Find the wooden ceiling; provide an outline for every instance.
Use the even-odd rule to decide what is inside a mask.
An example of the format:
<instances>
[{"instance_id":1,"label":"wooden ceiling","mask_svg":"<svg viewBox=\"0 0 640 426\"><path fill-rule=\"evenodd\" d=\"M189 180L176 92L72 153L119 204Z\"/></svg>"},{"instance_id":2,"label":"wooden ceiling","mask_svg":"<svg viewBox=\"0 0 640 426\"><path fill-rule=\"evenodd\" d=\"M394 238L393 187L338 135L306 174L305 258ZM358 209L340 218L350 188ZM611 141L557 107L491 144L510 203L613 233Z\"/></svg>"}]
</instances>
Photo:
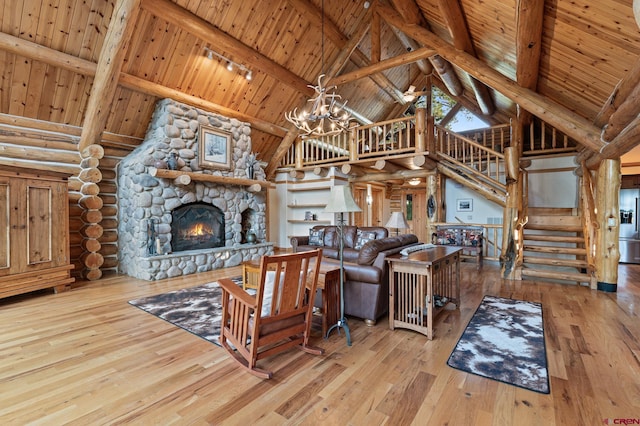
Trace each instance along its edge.
<instances>
[{"instance_id":1,"label":"wooden ceiling","mask_svg":"<svg viewBox=\"0 0 640 426\"><path fill-rule=\"evenodd\" d=\"M589 133L585 146L596 151L601 148L595 136L608 120L612 94L621 80L629 85L628 96L637 85L640 53L640 32L633 16L632 0L571 1L547 0L405 0L373 1L368 9L363 1L327 0L228 0L222 1L188 0L6 0L0 10L0 113L106 131L143 139L157 99L168 97L253 123L252 144L262 161L273 161L290 126L284 118L285 112L304 106L319 75L323 72L339 84L337 91L360 122L375 122L399 116L404 108L400 97L410 84L423 87L428 73L441 88L455 87L455 79L462 85L458 98L471 110L493 112L486 120L504 123L516 115L516 102L537 115ZM251 70L254 79L247 81L242 73L227 71L225 61L206 58L205 46Z\"/></svg>"}]
</instances>

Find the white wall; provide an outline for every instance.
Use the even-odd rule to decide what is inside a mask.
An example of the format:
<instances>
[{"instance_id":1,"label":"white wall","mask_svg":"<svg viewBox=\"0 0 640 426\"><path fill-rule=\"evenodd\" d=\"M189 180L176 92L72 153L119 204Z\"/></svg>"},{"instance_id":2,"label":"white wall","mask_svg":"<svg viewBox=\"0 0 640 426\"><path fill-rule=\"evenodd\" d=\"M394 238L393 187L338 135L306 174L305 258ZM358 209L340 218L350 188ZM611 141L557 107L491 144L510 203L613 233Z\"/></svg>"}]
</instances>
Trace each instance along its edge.
<instances>
[{"instance_id":1,"label":"white wall","mask_svg":"<svg viewBox=\"0 0 640 426\"><path fill-rule=\"evenodd\" d=\"M577 206L579 190L579 179L574 173L576 167L573 156L564 156L539 160L533 159L531 166L527 168L529 175L529 207L567 207L572 208ZM469 189L447 178L445 189L446 195L446 221L454 223L460 222L478 224L501 223L503 215L502 207ZM473 206L471 212L465 212L457 211L457 201L463 199L471 199ZM500 218L497 223L494 218Z\"/></svg>"},{"instance_id":2,"label":"white wall","mask_svg":"<svg viewBox=\"0 0 640 426\"><path fill-rule=\"evenodd\" d=\"M579 185L579 179L574 172L577 167L574 160L574 156L565 156L561 157L533 160L531 166L526 169L529 171L529 207L548 207L571 208L577 207L578 203Z\"/></svg>"}]
</instances>

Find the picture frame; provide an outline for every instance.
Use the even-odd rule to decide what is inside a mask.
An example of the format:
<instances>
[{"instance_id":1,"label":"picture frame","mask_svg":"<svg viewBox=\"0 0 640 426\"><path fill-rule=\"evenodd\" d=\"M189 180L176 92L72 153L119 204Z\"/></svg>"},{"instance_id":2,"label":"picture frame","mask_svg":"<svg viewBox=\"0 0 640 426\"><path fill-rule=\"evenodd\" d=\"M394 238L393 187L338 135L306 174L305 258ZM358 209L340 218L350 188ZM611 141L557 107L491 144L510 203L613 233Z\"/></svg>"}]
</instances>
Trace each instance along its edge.
<instances>
[{"instance_id":1,"label":"picture frame","mask_svg":"<svg viewBox=\"0 0 640 426\"><path fill-rule=\"evenodd\" d=\"M473 199L469 198L464 198L466 199L457 199L456 202L456 210L459 212L469 212L473 211Z\"/></svg>"},{"instance_id":2,"label":"picture frame","mask_svg":"<svg viewBox=\"0 0 640 426\"><path fill-rule=\"evenodd\" d=\"M198 164L200 168L217 169L227 170L231 168L231 156L232 150L230 133L210 126L202 125L199 127L198 160Z\"/></svg>"}]
</instances>

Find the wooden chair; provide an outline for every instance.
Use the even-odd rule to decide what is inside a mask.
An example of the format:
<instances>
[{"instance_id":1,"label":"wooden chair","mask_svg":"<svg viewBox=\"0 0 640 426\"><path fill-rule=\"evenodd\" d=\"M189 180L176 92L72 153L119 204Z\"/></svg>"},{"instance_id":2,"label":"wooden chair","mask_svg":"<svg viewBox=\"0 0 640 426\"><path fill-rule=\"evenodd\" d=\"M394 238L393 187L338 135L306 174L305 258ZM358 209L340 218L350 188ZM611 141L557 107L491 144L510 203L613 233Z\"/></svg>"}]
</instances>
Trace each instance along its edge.
<instances>
[{"instance_id":1,"label":"wooden chair","mask_svg":"<svg viewBox=\"0 0 640 426\"><path fill-rule=\"evenodd\" d=\"M257 361L295 346L308 353L319 355L323 353L323 349L308 345L313 313L313 305L322 253L321 249L305 252L262 257L257 292L253 297L230 279L221 279L219 282L222 288L222 318L220 344L231 354L234 359L250 372L261 378L271 378L273 373L256 367Z\"/></svg>"}]
</instances>

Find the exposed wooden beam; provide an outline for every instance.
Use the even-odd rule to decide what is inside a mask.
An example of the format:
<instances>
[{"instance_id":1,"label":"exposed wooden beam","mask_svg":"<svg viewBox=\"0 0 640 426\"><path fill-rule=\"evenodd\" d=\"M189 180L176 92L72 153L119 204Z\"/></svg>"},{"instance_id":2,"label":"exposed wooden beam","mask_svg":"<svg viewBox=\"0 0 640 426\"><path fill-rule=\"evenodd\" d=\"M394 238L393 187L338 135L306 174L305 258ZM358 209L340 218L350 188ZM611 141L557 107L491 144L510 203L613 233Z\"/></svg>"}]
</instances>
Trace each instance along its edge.
<instances>
[{"instance_id":1,"label":"exposed wooden beam","mask_svg":"<svg viewBox=\"0 0 640 426\"><path fill-rule=\"evenodd\" d=\"M462 85L452 66L440 56L434 56L429 58L434 69L447 88L449 92L455 96L460 96L463 91ZM393 6L404 20L408 24L415 24L428 29L430 28L420 9L414 0L390 0ZM427 71L425 74L429 74Z\"/></svg>"},{"instance_id":2,"label":"exposed wooden beam","mask_svg":"<svg viewBox=\"0 0 640 426\"><path fill-rule=\"evenodd\" d=\"M607 141L611 141L619 135L623 130L629 126L632 120L640 114L640 85L637 85L615 112L612 113L607 124L604 128L602 135L603 140Z\"/></svg>"},{"instance_id":3,"label":"exposed wooden beam","mask_svg":"<svg viewBox=\"0 0 640 426\"><path fill-rule=\"evenodd\" d=\"M376 74L388 69L407 64L412 63L419 59L428 57L434 55L435 50L430 48L420 48L418 50L399 55L359 69L352 72L341 75L331 79L330 84L340 85Z\"/></svg>"},{"instance_id":4,"label":"exposed wooden beam","mask_svg":"<svg viewBox=\"0 0 640 426\"><path fill-rule=\"evenodd\" d=\"M376 13L372 14L370 35L371 43L371 55L370 60L372 64L380 61L381 57L381 42L380 38L381 34L381 24L379 15Z\"/></svg>"},{"instance_id":5,"label":"exposed wooden beam","mask_svg":"<svg viewBox=\"0 0 640 426\"><path fill-rule=\"evenodd\" d=\"M429 170L417 169L419 170L403 170L391 173L366 173L361 176L354 177L349 179L349 181L355 183L359 182L376 181L387 181L396 179L400 179L404 180L414 178L426 176L434 172Z\"/></svg>"},{"instance_id":6,"label":"exposed wooden beam","mask_svg":"<svg viewBox=\"0 0 640 426\"><path fill-rule=\"evenodd\" d=\"M419 49L420 45L401 31L394 27L391 27L399 41L400 41L407 51L413 51ZM423 74L428 75L433 72L433 65L426 59L421 59L415 62L418 67Z\"/></svg>"},{"instance_id":7,"label":"exposed wooden beam","mask_svg":"<svg viewBox=\"0 0 640 426\"><path fill-rule=\"evenodd\" d=\"M516 67L516 80L521 86L536 91L539 72L539 65L542 41L542 33L544 13L544 0L518 0L516 8L516 56L517 60Z\"/></svg>"},{"instance_id":8,"label":"exposed wooden beam","mask_svg":"<svg viewBox=\"0 0 640 426\"><path fill-rule=\"evenodd\" d=\"M287 133L284 138L278 146L267 166L265 169L265 175L268 180L272 179L275 175L276 170L279 165L281 160L286 154L290 147L297 138L299 133L295 129L294 131L293 126Z\"/></svg>"},{"instance_id":9,"label":"exposed wooden beam","mask_svg":"<svg viewBox=\"0 0 640 426\"><path fill-rule=\"evenodd\" d=\"M598 114L594 122L595 125L599 127L604 127L607 123L614 112L624 103L635 88L640 85L640 60L637 60L633 67L616 86Z\"/></svg>"},{"instance_id":10,"label":"exposed wooden beam","mask_svg":"<svg viewBox=\"0 0 640 426\"><path fill-rule=\"evenodd\" d=\"M102 131L104 131L113 100L126 53L126 48L135 27L136 19L140 9L140 0L117 0L114 9L99 57L97 68L84 116L81 138L78 147L80 151L93 144L100 144Z\"/></svg>"},{"instance_id":11,"label":"exposed wooden beam","mask_svg":"<svg viewBox=\"0 0 640 426\"><path fill-rule=\"evenodd\" d=\"M520 86L536 91L539 72L539 65L541 52L544 11L544 0L518 0L516 7L516 80ZM531 121L531 113L519 107L518 123L522 125L528 125Z\"/></svg>"},{"instance_id":12,"label":"exposed wooden beam","mask_svg":"<svg viewBox=\"0 0 640 426\"><path fill-rule=\"evenodd\" d=\"M119 82L121 86L134 91L163 98L170 98L183 103L244 121L249 122L253 128L275 136L284 137L288 130L283 127L256 118L191 95L124 73L120 73ZM93 77L96 73L97 65L90 61L57 51L17 37L0 32L0 49L34 59L40 60L44 63L76 72L80 74Z\"/></svg>"},{"instance_id":13,"label":"exposed wooden beam","mask_svg":"<svg viewBox=\"0 0 640 426\"><path fill-rule=\"evenodd\" d=\"M466 52L472 56L477 57L468 29L459 0L439 0L439 8L443 16L451 34L456 48ZM495 110L495 106L490 93L487 87L470 75L469 80L479 106L484 116L493 114Z\"/></svg>"},{"instance_id":14,"label":"exposed wooden beam","mask_svg":"<svg viewBox=\"0 0 640 426\"><path fill-rule=\"evenodd\" d=\"M517 83L493 69L481 61L464 52L459 51L433 33L419 26L406 24L400 15L390 7L380 6L385 11L381 15L388 23L402 30L410 36L420 42L436 49L440 55L457 66L518 104L544 121L552 125L591 150L598 151L606 144L600 140L600 130L587 120L543 96L531 90L520 87Z\"/></svg>"},{"instance_id":15,"label":"exposed wooden beam","mask_svg":"<svg viewBox=\"0 0 640 426\"><path fill-rule=\"evenodd\" d=\"M241 58L242 62L251 63L254 68L270 75L275 79L295 89L299 92L308 96L313 95L313 89L307 87L309 83L292 72L222 31L213 25L170 0L142 0L141 6L150 13L166 21L227 52L234 57Z\"/></svg>"},{"instance_id":16,"label":"exposed wooden beam","mask_svg":"<svg viewBox=\"0 0 640 426\"><path fill-rule=\"evenodd\" d=\"M623 155L638 145L638 140L640 140L640 114L631 121L627 127L612 140L609 144L604 147L600 153L590 157L586 162L587 167L592 169L597 167L602 160L607 159L618 159Z\"/></svg>"}]
</instances>

